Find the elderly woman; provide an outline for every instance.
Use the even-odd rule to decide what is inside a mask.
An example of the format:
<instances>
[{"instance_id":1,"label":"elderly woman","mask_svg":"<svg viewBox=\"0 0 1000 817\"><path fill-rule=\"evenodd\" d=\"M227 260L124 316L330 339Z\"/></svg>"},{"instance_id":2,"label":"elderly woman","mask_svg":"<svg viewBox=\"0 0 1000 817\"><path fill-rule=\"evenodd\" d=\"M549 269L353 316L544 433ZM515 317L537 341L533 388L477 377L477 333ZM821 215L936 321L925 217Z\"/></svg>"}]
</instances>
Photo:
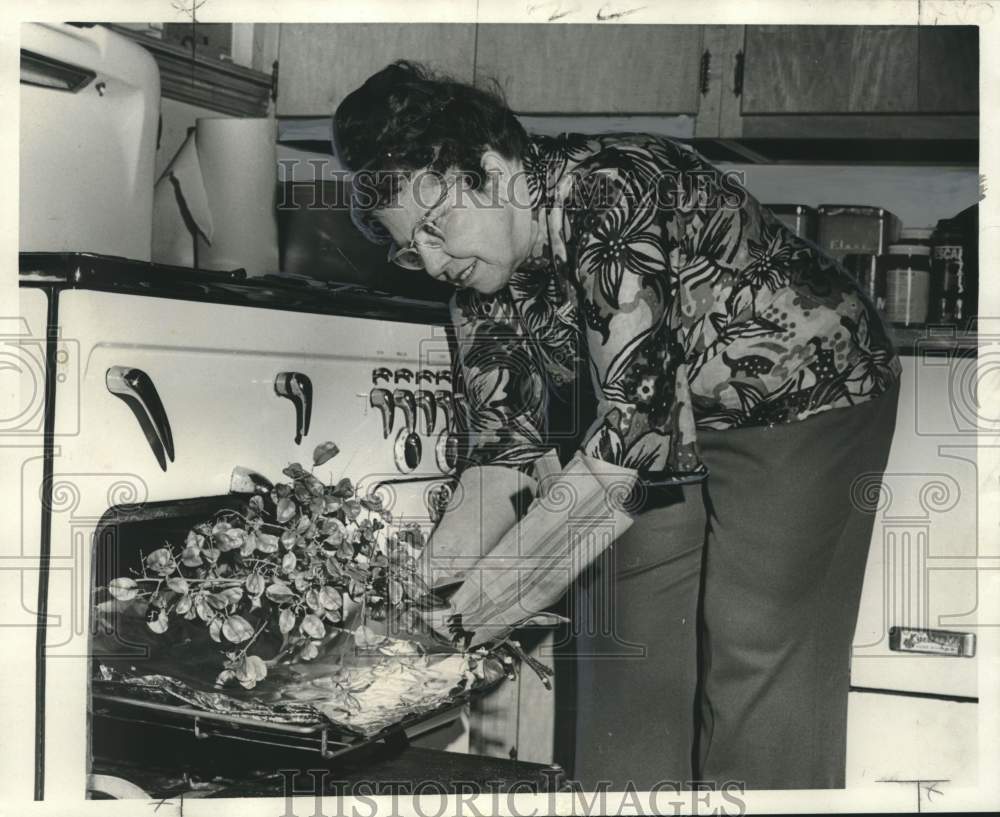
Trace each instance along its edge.
<instances>
[{"instance_id":1,"label":"elderly woman","mask_svg":"<svg viewBox=\"0 0 1000 817\"><path fill-rule=\"evenodd\" d=\"M354 222L373 240L389 243L392 261L457 287L451 306L468 411L464 474L527 471L551 448L631 480L633 501L573 615L578 653L574 777L587 785L648 788L662 781L739 781L754 789L843 787L850 652L874 516L853 499L861 482L880 479L893 435L900 364L876 309L844 269L776 221L733 177L719 173L683 143L645 134L530 137L497 94L429 74L419 65L400 61L375 74L343 101L333 117L337 155L355 174ZM517 524L524 537L571 528L573 512L534 504ZM432 547L469 534L448 512L432 538ZM505 480L489 476L480 483L506 502Z\"/></svg>"}]
</instances>

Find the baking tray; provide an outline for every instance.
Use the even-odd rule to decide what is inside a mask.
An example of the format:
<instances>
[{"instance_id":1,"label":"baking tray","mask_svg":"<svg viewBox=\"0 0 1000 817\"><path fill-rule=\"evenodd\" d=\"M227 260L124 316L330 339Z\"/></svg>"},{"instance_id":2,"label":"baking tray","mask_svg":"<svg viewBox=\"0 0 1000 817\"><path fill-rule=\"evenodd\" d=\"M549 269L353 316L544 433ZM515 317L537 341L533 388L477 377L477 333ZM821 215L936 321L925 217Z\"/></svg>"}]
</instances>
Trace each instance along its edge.
<instances>
[{"instance_id":1,"label":"baking tray","mask_svg":"<svg viewBox=\"0 0 1000 817\"><path fill-rule=\"evenodd\" d=\"M468 699L468 695L457 697L431 710L413 715L372 735L366 736L352 733L322 721L314 724L295 724L271 722L249 717L212 712L187 705L166 704L94 690L93 695L93 716L190 732L196 739L222 738L297 750L314 751L327 760L377 742L405 741L455 719Z\"/></svg>"}]
</instances>

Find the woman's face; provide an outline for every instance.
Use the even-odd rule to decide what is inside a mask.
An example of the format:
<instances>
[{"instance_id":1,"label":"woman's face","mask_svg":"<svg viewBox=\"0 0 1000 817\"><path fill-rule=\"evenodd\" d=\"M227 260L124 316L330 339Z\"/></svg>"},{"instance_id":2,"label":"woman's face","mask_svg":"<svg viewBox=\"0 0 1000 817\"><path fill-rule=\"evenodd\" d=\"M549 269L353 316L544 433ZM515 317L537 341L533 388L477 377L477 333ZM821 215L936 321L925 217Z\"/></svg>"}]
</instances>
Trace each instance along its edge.
<instances>
[{"instance_id":1,"label":"woman's face","mask_svg":"<svg viewBox=\"0 0 1000 817\"><path fill-rule=\"evenodd\" d=\"M411 183L404 185L394 205L377 212L376 217L387 228L398 247L406 247L416 238L413 245L427 273L436 279L491 294L506 286L514 270L527 256L531 246L530 213L525 194L514 195L515 185L525 183L516 173L516 165L489 150L482 159L487 178L479 190L471 190L457 174L442 175L429 171L415 171ZM420 227L429 217L432 224L431 230Z\"/></svg>"}]
</instances>

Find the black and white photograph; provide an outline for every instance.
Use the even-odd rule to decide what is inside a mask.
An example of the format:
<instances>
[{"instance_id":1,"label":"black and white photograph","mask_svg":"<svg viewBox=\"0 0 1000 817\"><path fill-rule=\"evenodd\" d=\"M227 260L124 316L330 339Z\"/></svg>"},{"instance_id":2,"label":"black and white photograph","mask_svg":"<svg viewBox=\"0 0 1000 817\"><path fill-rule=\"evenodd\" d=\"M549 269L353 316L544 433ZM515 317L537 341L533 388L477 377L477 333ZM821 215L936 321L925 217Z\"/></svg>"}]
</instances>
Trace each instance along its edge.
<instances>
[{"instance_id":1,"label":"black and white photograph","mask_svg":"<svg viewBox=\"0 0 1000 817\"><path fill-rule=\"evenodd\" d=\"M199 0L35 2L6 7L0 26L7 119L0 132L8 165L0 342L4 758L0 802L5 813L274 816L640 814L993 811L999 806L1000 344L998 161L1000 8L985 0L774 1L563 0L336 3Z\"/></svg>"}]
</instances>

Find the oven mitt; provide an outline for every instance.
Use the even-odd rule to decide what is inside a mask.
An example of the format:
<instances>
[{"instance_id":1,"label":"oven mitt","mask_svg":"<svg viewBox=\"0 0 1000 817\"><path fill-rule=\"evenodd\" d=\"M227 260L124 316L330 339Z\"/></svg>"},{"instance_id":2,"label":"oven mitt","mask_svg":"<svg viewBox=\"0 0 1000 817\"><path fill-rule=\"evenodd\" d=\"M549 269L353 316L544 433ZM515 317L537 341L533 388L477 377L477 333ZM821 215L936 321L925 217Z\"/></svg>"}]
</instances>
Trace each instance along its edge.
<instances>
[{"instance_id":1,"label":"oven mitt","mask_svg":"<svg viewBox=\"0 0 1000 817\"><path fill-rule=\"evenodd\" d=\"M488 553L525 513L530 502L543 495L553 476L563 470L556 449L549 449L534 462L532 476L504 466L473 466L464 471L447 509L421 556L429 583L433 590L439 591L460 583L465 573L480 558Z\"/></svg>"},{"instance_id":2,"label":"oven mitt","mask_svg":"<svg viewBox=\"0 0 1000 817\"><path fill-rule=\"evenodd\" d=\"M502 641L515 629L538 619L539 613L557 602L580 573L632 525L633 518L619 507L634 485L637 472L578 453L564 469L541 480L538 496L520 522L503 535L499 542L470 569L466 570L463 582L449 600L448 608L435 610L431 616L432 626L439 632L462 630L470 636L469 647Z\"/></svg>"},{"instance_id":3,"label":"oven mitt","mask_svg":"<svg viewBox=\"0 0 1000 817\"><path fill-rule=\"evenodd\" d=\"M497 542L514 526L535 493L536 479L508 466L470 466L463 472L442 518L430 537L420 557L425 577L433 590L437 591L459 583L467 570L492 549Z\"/></svg>"}]
</instances>

